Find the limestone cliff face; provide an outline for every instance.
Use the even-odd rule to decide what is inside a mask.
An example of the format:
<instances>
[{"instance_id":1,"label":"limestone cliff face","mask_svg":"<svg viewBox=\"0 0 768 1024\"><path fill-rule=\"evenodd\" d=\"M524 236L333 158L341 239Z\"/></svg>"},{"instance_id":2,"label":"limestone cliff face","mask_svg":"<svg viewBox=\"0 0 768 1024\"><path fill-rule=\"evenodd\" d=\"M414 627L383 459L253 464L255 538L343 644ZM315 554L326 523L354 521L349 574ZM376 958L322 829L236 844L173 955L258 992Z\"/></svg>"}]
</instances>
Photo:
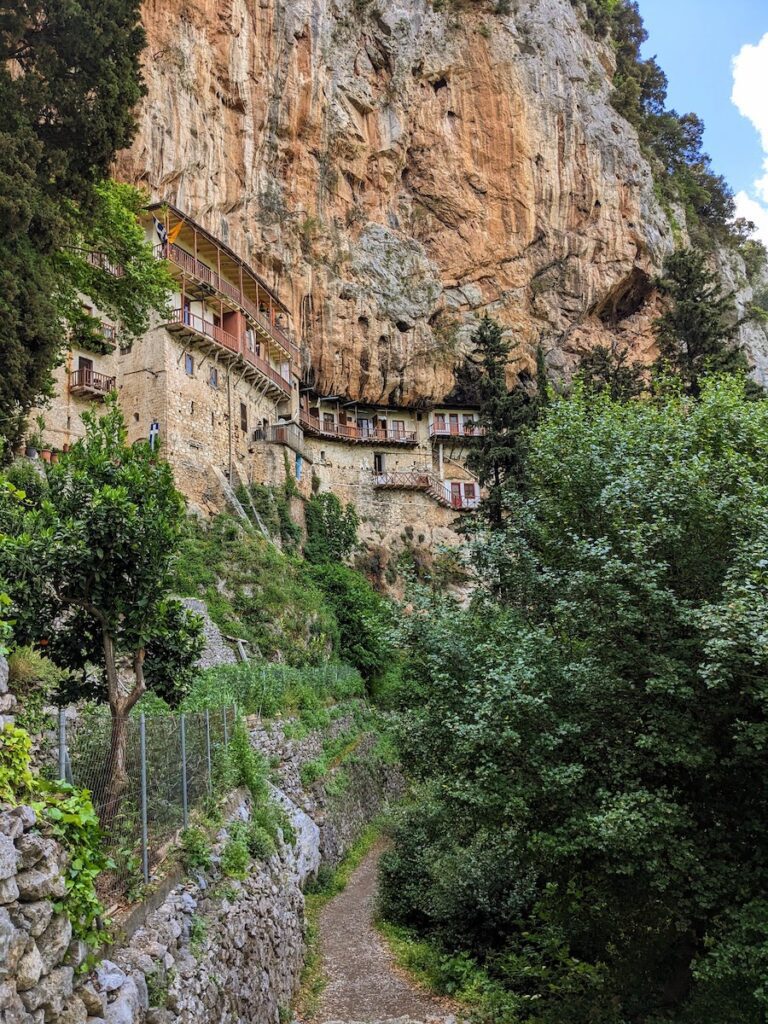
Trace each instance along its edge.
<instances>
[{"instance_id":1,"label":"limestone cliff face","mask_svg":"<svg viewBox=\"0 0 768 1024\"><path fill-rule=\"evenodd\" d=\"M528 365L539 341L553 369L566 369L611 326L641 351L650 349L654 301L648 284L674 242L634 132L609 105L612 53L585 33L570 0L512 0L510 14L497 14L486 0L434 12L429 0L145 0L147 97L141 110L139 137L119 165L119 173L184 208L258 266L288 303L311 351L316 383L322 390L376 402L411 403L445 396L453 386L452 368L465 350L475 317L487 309L512 329L522 343L517 368Z\"/></svg>"}]
</instances>

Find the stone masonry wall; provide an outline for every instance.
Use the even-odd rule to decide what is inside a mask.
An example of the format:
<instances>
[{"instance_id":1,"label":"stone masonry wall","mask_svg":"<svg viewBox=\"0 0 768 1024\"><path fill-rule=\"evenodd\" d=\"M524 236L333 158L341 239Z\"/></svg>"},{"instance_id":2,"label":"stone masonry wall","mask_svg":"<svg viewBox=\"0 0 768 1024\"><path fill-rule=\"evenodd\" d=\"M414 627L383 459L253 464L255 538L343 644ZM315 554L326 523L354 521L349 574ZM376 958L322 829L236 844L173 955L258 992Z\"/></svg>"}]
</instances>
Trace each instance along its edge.
<instances>
[{"instance_id":1,"label":"stone masonry wall","mask_svg":"<svg viewBox=\"0 0 768 1024\"><path fill-rule=\"evenodd\" d=\"M41 1024L45 1021L54 1021L58 1024L83 1024L88 1018L88 1008L94 1010L101 1001L87 986L86 979L75 973L83 959L85 951L79 942L73 941L71 925L65 914L56 912L54 903L67 893L64 874L67 864L66 854L57 843L37 830L35 813L31 807L21 806L0 813L0 1021L4 1024Z\"/></svg>"},{"instance_id":2,"label":"stone masonry wall","mask_svg":"<svg viewBox=\"0 0 768 1024\"><path fill-rule=\"evenodd\" d=\"M403 792L404 780L398 769L382 763L371 756L377 738L371 734L364 734L354 754L344 765L346 783L343 787L327 786L327 779L320 779L305 790L301 782L301 767L318 757L322 751L324 740L338 737L351 730L354 723L353 715L346 714L333 721L326 730L312 732L300 740L287 739L285 722L275 721L264 724L254 721L250 724L252 743L272 762L276 762L281 792L319 827L319 852L323 865L330 868L337 866L367 824L380 813L389 799L399 796Z\"/></svg>"},{"instance_id":3,"label":"stone masonry wall","mask_svg":"<svg viewBox=\"0 0 768 1024\"><path fill-rule=\"evenodd\" d=\"M311 471L320 492L332 491L344 502L352 502L360 517L359 535L364 552L360 567L387 584L392 583L395 574L387 571L404 551L411 551L423 565L430 562L442 547L454 547L461 542L455 528L459 515L454 509L444 507L423 491L378 489L374 485L374 451L384 451L386 471L409 471L427 465L437 477L437 468L428 442L415 448L388 446L373 447L352 445L312 438L311 444L314 460ZM450 474L457 479L468 476L465 470L453 467Z\"/></svg>"},{"instance_id":4,"label":"stone masonry wall","mask_svg":"<svg viewBox=\"0 0 768 1024\"><path fill-rule=\"evenodd\" d=\"M272 788L273 796L287 811L297 838L293 846L280 842L278 852L266 862L255 862L245 881L223 877L219 866L229 826L220 829L212 849L212 869L181 881L124 944L89 973L77 971L86 954L82 944L74 941L67 916L55 912L54 903L65 891L66 852L39 831L32 808L20 807L0 812L0 1024L209 1024L280 1024L298 985L304 950L304 883L317 873L322 858L332 868L389 797L400 792L402 781L397 772L365 763L372 742L364 739L347 771L348 782L342 795L327 795L322 780L305 793L300 786L300 767L321 752L324 738L347 730L353 722L349 716L337 719L326 733L314 732L299 741L288 740L280 722L268 728L252 722L252 741L267 757L280 759L278 773L283 790ZM251 807L249 797L240 793L229 820L247 820Z\"/></svg>"},{"instance_id":5,"label":"stone masonry wall","mask_svg":"<svg viewBox=\"0 0 768 1024\"><path fill-rule=\"evenodd\" d=\"M228 474L231 455L235 478L264 482L254 473L252 432L264 422L273 423L282 404L276 403L237 371L231 372L224 363L217 363L195 347L188 350L194 363L189 374L183 345L162 328L156 328L143 337L123 359L118 383L121 402L128 424L130 442L147 437L153 420L158 422L163 450L174 469L178 486L194 505L209 511L222 508L222 496L212 482L208 467L213 466ZM242 429L240 404L245 405L247 430ZM211 369L218 371L213 385Z\"/></svg>"}]
</instances>

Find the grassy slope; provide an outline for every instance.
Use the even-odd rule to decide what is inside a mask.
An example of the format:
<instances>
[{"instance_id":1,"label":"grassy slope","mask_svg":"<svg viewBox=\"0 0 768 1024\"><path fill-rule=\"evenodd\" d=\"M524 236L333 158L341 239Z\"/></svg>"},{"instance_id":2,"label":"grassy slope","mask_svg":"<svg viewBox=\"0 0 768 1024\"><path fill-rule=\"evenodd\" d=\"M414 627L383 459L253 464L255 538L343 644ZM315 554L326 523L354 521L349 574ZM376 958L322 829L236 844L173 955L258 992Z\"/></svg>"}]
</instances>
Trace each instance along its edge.
<instances>
[{"instance_id":1,"label":"grassy slope","mask_svg":"<svg viewBox=\"0 0 768 1024\"><path fill-rule=\"evenodd\" d=\"M258 534L228 515L219 515L209 526L191 522L176 563L176 588L179 595L205 599L211 617L225 635L241 637L252 645L252 653L269 660L280 659L291 665L319 664L330 656L338 641L338 628L335 617L324 596L311 579L302 560L282 553Z\"/></svg>"}]
</instances>

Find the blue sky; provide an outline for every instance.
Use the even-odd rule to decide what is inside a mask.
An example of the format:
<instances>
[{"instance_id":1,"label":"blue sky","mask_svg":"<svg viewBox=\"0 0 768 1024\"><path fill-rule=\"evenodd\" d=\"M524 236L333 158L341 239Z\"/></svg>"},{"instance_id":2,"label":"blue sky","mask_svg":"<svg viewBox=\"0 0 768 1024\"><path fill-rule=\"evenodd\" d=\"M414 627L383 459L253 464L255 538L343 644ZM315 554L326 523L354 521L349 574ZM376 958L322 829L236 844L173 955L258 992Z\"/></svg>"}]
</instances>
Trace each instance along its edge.
<instances>
[{"instance_id":1,"label":"blue sky","mask_svg":"<svg viewBox=\"0 0 768 1024\"><path fill-rule=\"evenodd\" d=\"M692 110L701 116L706 126L705 147L712 157L715 170L725 175L734 191L745 195L765 209L765 223L761 222L764 234L768 227L768 195L762 195L757 183L764 173L764 162L768 156L763 147L757 125L741 114L731 99L733 88L733 59L747 43L756 46L768 35L768 0L639 0L639 6L650 36L644 50L646 56L656 55L669 80L669 105L681 112ZM751 51L750 65L742 75L742 94L748 92L752 120L764 126L768 121L768 41L768 37L759 51Z\"/></svg>"}]
</instances>

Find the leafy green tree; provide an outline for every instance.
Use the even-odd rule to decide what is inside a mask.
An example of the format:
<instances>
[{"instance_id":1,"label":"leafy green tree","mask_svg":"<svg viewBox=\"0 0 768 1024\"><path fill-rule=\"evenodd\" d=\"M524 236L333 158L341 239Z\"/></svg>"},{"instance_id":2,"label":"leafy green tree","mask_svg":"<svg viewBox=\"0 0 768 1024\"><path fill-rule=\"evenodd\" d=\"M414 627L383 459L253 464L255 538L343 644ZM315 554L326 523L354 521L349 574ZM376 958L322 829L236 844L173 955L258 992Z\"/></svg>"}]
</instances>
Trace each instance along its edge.
<instances>
[{"instance_id":1,"label":"leafy green tree","mask_svg":"<svg viewBox=\"0 0 768 1024\"><path fill-rule=\"evenodd\" d=\"M26 507L19 516L16 506L2 509L0 528L6 533L0 548L0 575L8 579L16 614L17 639L24 644L61 633L73 647L78 643L84 661L94 655L93 644L97 637L112 719L110 807L115 808L125 783L126 726L129 712L147 687L145 664L150 647L167 642L169 624L177 623L168 607L172 564L184 524L184 503L175 488L171 468L144 444L127 446L125 422L115 397L110 397L104 417L87 414L86 435L62 461L49 467L47 495L38 506Z\"/></svg>"},{"instance_id":2,"label":"leafy green tree","mask_svg":"<svg viewBox=\"0 0 768 1024\"><path fill-rule=\"evenodd\" d=\"M670 306L654 324L660 353L660 369L670 368L681 378L687 391L694 396L700 393L702 377L707 373L724 372L747 376L749 365L746 356L734 340L739 324L733 295L724 293L718 275L709 268L706 254L698 250L689 249L678 251L668 258L660 290L669 298Z\"/></svg>"},{"instance_id":3,"label":"leafy green tree","mask_svg":"<svg viewBox=\"0 0 768 1024\"><path fill-rule=\"evenodd\" d=\"M578 377L588 391L606 391L614 400L628 400L639 396L646 388L646 368L640 363L630 361L628 348L616 346L612 347L597 345L583 357L579 366Z\"/></svg>"},{"instance_id":4,"label":"leafy green tree","mask_svg":"<svg viewBox=\"0 0 768 1024\"><path fill-rule=\"evenodd\" d=\"M510 342L505 338L500 323L485 315L472 337L474 348L473 360L477 369L475 388L478 404L478 423L485 431L474 445L467 459L467 467L478 476L481 487L487 488L487 497L483 503L483 509L490 523L495 527L501 527L503 515L503 489L508 481L519 479L522 462L523 431L538 415L538 397L520 381L511 391L508 386L506 376L511 347Z\"/></svg>"},{"instance_id":5,"label":"leafy green tree","mask_svg":"<svg viewBox=\"0 0 768 1024\"><path fill-rule=\"evenodd\" d=\"M507 1019L540 1024L700 1024L762 1024L768 1008L765 980L768 927L768 790L754 782L765 774L768 655L764 634L768 602L768 407L745 399L743 381L728 376L705 382L699 400L682 395L624 403L583 389L555 402L529 441L525 487L511 496L513 512L502 531L491 531L474 541L478 590L468 611L424 597L403 625L421 695L403 727L401 754L419 798L395 828L395 845L384 861L382 892L386 914L422 931L449 950L477 958L509 994Z\"/></svg>"},{"instance_id":6,"label":"leafy green tree","mask_svg":"<svg viewBox=\"0 0 768 1024\"><path fill-rule=\"evenodd\" d=\"M16 442L28 409L51 389L50 370L69 332L96 339L95 323L84 316L76 291L85 291L98 307L122 320L128 337L142 330L147 310L162 304L168 273L144 245L133 215L143 200L139 191L106 182L115 153L130 143L134 130L133 109L143 90L139 61L144 42L137 0L0 0L0 355L4 371L0 379L0 436ZM123 269L118 279L102 268L110 263ZM90 251L105 256L98 267L88 260Z\"/></svg>"},{"instance_id":7,"label":"leafy green tree","mask_svg":"<svg viewBox=\"0 0 768 1024\"><path fill-rule=\"evenodd\" d=\"M309 572L312 579L323 591L337 619L340 633L339 652L341 658L358 669L368 682L388 667L394 656L391 639L392 613L389 603L375 591L367 579L360 573L342 564L329 561L310 567Z\"/></svg>"},{"instance_id":8,"label":"leafy green tree","mask_svg":"<svg viewBox=\"0 0 768 1024\"><path fill-rule=\"evenodd\" d=\"M344 507L338 497L330 491L312 496L305 506L305 517L307 533L307 539L304 549L305 559L311 563L340 562L349 556L356 544L359 519L355 507L350 503Z\"/></svg>"}]
</instances>

